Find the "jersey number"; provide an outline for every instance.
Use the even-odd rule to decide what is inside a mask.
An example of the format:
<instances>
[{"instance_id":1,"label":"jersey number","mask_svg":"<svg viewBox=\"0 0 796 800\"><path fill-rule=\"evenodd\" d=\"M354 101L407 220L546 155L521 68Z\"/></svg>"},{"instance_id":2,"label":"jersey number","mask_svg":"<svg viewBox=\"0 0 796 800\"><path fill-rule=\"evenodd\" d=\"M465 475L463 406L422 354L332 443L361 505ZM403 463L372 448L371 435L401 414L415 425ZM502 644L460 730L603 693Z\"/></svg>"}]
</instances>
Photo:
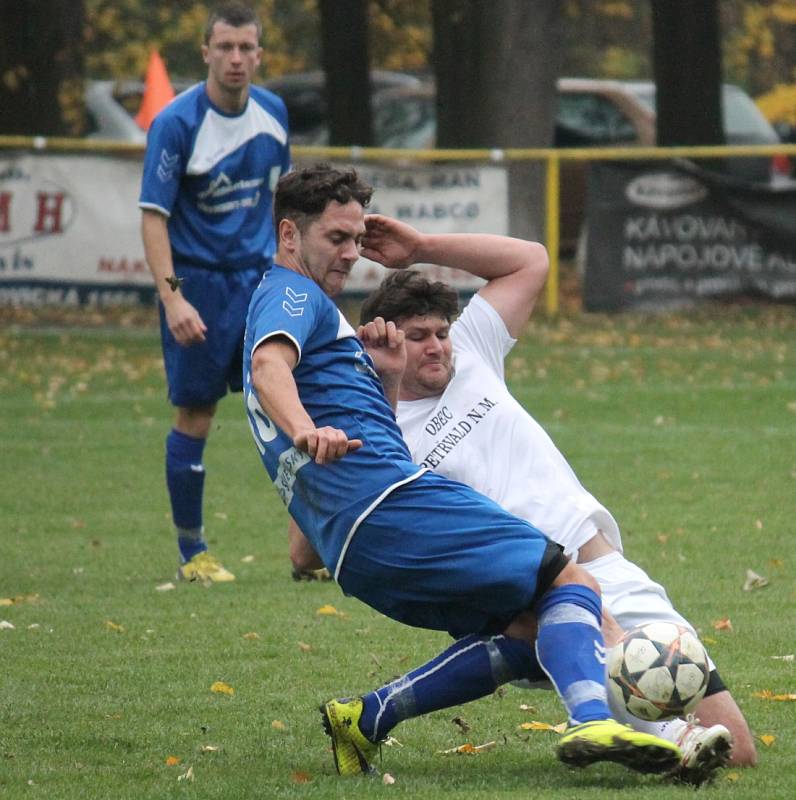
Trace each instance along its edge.
<instances>
[{"instance_id":1,"label":"jersey number","mask_svg":"<svg viewBox=\"0 0 796 800\"><path fill-rule=\"evenodd\" d=\"M277 428L264 412L254 391L249 391L247 394L247 408L249 412L249 420L256 445L261 455L265 452L264 444L269 442L276 438L277 434Z\"/></svg>"}]
</instances>

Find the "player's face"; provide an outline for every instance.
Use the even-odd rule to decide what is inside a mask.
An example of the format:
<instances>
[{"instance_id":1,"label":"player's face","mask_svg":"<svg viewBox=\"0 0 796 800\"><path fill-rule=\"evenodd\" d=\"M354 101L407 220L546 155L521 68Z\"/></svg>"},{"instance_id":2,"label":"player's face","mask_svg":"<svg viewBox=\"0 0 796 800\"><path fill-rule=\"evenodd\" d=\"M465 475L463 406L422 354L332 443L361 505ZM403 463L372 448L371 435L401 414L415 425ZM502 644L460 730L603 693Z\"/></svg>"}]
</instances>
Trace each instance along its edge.
<instances>
[{"instance_id":1,"label":"player's face","mask_svg":"<svg viewBox=\"0 0 796 800\"><path fill-rule=\"evenodd\" d=\"M202 46L203 59L208 66L208 83L210 89L216 89L226 94L239 94L247 89L259 64L262 50L258 42L257 27L253 24L235 27L219 20L214 24L208 44Z\"/></svg>"},{"instance_id":2,"label":"player's face","mask_svg":"<svg viewBox=\"0 0 796 800\"><path fill-rule=\"evenodd\" d=\"M354 265L359 257L363 238L366 232L363 207L354 199L345 204L334 201L329 203L321 216L306 226L303 232L296 230L298 245L296 255L302 272L316 282L328 296L335 296L341 292Z\"/></svg>"},{"instance_id":3,"label":"player's face","mask_svg":"<svg viewBox=\"0 0 796 800\"><path fill-rule=\"evenodd\" d=\"M399 321L397 327L405 332L405 344L407 352L407 362L400 388L400 399L411 400L426 398L440 395L445 389L453 374L452 344L449 337L450 323L442 317L431 315L429 316L415 316Z\"/></svg>"}]
</instances>

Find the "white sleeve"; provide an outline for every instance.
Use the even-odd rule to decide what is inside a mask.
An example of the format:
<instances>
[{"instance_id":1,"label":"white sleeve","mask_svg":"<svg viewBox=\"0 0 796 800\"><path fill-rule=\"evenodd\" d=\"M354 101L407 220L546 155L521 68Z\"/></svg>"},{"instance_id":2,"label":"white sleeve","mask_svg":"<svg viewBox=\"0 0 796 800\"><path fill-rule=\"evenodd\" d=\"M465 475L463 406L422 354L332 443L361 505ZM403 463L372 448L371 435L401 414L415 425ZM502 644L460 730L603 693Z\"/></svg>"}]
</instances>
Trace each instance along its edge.
<instances>
[{"instance_id":1,"label":"white sleeve","mask_svg":"<svg viewBox=\"0 0 796 800\"><path fill-rule=\"evenodd\" d=\"M495 309L479 295L475 293L459 317L450 328L454 351L466 351L477 354L492 370L499 378L504 379L504 359L517 341L509 333L503 320Z\"/></svg>"}]
</instances>

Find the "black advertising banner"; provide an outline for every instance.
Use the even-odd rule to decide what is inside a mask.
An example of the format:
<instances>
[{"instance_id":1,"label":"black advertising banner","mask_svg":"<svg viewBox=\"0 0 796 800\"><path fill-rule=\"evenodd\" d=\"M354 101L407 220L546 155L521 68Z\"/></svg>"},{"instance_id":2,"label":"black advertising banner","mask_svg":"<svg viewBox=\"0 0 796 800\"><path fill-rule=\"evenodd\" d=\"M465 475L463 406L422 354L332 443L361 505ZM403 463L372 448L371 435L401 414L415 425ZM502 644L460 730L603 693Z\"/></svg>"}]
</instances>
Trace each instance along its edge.
<instances>
[{"instance_id":1,"label":"black advertising banner","mask_svg":"<svg viewBox=\"0 0 796 800\"><path fill-rule=\"evenodd\" d=\"M584 307L590 311L655 310L685 307L706 299L753 295L789 302L796 302L796 187L747 185L687 163L659 162L596 162L590 169L587 215L587 251L584 284Z\"/></svg>"}]
</instances>

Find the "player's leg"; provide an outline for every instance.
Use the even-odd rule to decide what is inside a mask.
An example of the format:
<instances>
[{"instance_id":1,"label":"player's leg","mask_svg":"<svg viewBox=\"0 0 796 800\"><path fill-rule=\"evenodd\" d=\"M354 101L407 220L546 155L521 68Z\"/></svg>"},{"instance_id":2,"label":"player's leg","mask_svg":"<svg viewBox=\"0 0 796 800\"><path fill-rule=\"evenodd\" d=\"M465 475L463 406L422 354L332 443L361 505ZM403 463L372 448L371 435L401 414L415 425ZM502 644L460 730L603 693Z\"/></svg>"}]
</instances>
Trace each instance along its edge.
<instances>
[{"instance_id":1,"label":"player's leg","mask_svg":"<svg viewBox=\"0 0 796 800\"><path fill-rule=\"evenodd\" d=\"M234 576L208 553L203 531L202 507L205 478L203 455L218 400L226 394L228 363L239 342L228 343L223 322L224 276L204 269L181 268L179 274L183 279L182 290L187 300L196 308L208 328L205 342L187 346L179 346L169 330L161 307L161 338L170 400L176 411L174 426L166 438L166 478L181 561L178 577L207 582L223 582L234 580Z\"/></svg>"},{"instance_id":2,"label":"player's leg","mask_svg":"<svg viewBox=\"0 0 796 800\"><path fill-rule=\"evenodd\" d=\"M540 678L531 647L536 629L525 610L532 608L560 573L562 577L553 599L539 604L545 625L550 627L542 647L547 668L557 681L574 719L605 720L610 716L605 699L604 668L594 644L599 638L599 597L592 586L575 585L573 580L593 581L565 559L560 549L531 527L465 487L430 474L402 488L377 507L351 542L339 577L342 588L388 616L411 625L476 635L464 636L431 661L389 685L352 701L331 701L322 708L328 733L332 736L339 771L361 772L378 740L400 721L433 710L463 703L492 692L497 685L517 677ZM662 762L651 764L652 748L680 752L651 736L636 735L635 743L622 742L637 756L645 746L644 759L621 758L622 764L659 772ZM590 760L618 759L615 748L605 746L593 736L588 745L601 751ZM562 666L572 658L549 653L560 645L562 634L566 634L564 653L578 652L576 668ZM633 732L612 721L608 742ZM500 637L478 638L491 630L515 634ZM520 614L523 620L508 626Z\"/></svg>"},{"instance_id":3,"label":"player's leg","mask_svg":"<svg viewBox=\"0 0 796 800\"><path fill-rule=\"evenodd\" d=\"M195 408L177 406L174 425L166 439L166 479L172 511L172 516L182 563L186 564L199 554L207 550L207 544L204 538L203 515L203 496L205 477L203 458L204 449L216 408L214 404Z\"/></svg>"},{"instance_id":4,"label":"player's leg","mask_svg":"<svg viewBox=\"0 0 796 800\"><path fill-rule=\"evenodd\" d=\"M714 769L726 763L726 744L728 737L733 745L729 763L735 766L753 766L757 759L754 741L746 720L710 660L711 674L706 696L693 712L697 721L675 720L664 722L646 722L631 716L622 709L611 707L617 717L641 730L646 730L680 744L689 743L694 746L684 748L684 758L690 762L690 752L701 745L700 737L720 751L713 761ZM651 621L667 621L682 625L697 635L692 625L674 609L663 587L651 579L644 570L617 552L589 561L581 565L599 581L605 604L624 630ZM720 733L715 726L724 727L729 735L717 739Z\"/></svg>"}]
</instances>

